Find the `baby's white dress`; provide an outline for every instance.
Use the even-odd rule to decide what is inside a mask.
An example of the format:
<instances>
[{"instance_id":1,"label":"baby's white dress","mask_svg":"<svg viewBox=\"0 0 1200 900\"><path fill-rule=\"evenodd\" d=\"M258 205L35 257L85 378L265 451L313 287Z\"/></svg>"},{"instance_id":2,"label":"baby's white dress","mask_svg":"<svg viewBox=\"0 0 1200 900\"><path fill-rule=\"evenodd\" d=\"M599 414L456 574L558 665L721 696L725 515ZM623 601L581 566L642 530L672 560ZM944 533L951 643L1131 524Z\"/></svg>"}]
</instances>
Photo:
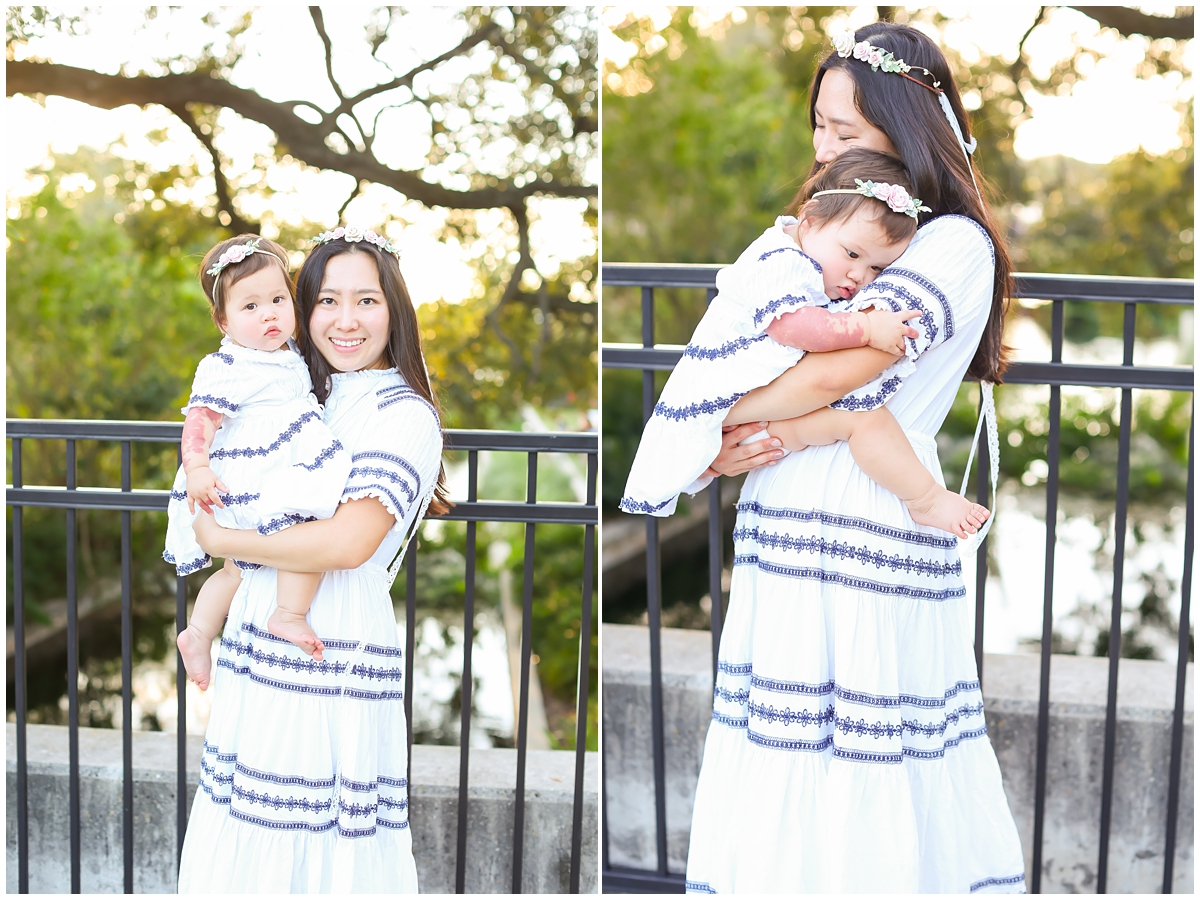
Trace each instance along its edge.
<instances>
[{"instance_id":1,"label":"baby's white dress","mask_svg":"<svg viewBox=\"0 0 1200 900\"><path fill-rule=\"evenodd\" d=\"M209 450L210 467L230 490L222 496L224 508L213 507L217 523L225 528L254 529L265 535L301 521L330 517L338 507L351 465L350 457L322 420L321 408L313 394L308 367L292 343L272 353L243 347L225 337L218 352L207 355L199 362L184 414L194 407L207 407L225 416ZM174 482L168 508L168 527L163 557L183 576L211 565L210 557L197 545L192 527L195 515L187 510L186 476L181 465ZM244 571L257 566L237 561Z\"/></svg>"},{"instance_id":2,"label":"baby's white dress","mask_svg":"<svg viewBox=\"0 0 1200 900\"><path fill-rule=\"evenodd\" d=\"M308 615L325 645L324 661L316 661L294 645L269 633L266 622L276 606L276 569L265 566L244 572L222 638L213 684L213 703L205 739L199 790L193 803L180 865L179 893L417 893L417 877L410 829L403 647L389 590L389 568L437 484L443 436L433 407L392 369L334 374L324 420L354 460L341 500L375 497L396 520L371 559L356 569L325 572Z\"/></svg>"},{"instance_id":3,"label":"baby's white dress","mask_svg":"<svg viewBox=\"0 0 1200 900\"><path fill-rule=\"evenodd\" d=\"M748 473L739 499L729 606L721 638L713 707L693 809L686 877L689 893L946 893L1019 892L1025 889L1025 861L985 723L983 697L973 652L973 600L966 595L957 538L943 531L914 523L903 502L867 477L855 463L846 442L806 449ZM906 356L866 386L830 406L858 411L888 405L925 467L942 482L935 436L950 408L990 315L994 264L990 240L977 222L948 214L924 224L905 253L855 298L888 309L919 309L916 339L906 339ZM638 814L609 803L610 817ZM752 378L736 386L738 392L754 386ZM706 399L729 396L728 387Z\"/></svg>"},{"instance_id":4,"label":"baby's white dress","mask_svg":"<svg viewBox=\"0 0 1200 900\"><path fill-rule=\"evenodd\" d=\"M735 402L754 388L767 384L804 357L805 351L783 345L770 338L765 329L778 317L801 308L819 306L834 312L851 312L871 306L858 299L832 301L825 295L821 265L803 251L784 229L797 219L784 215L751 244L732 265L720 270L716 280L718 291L669 378L645 427L619 508L628 513L668 516L674 513L680 492L694 493L709 484L703 473L721 449L722 421ZM911 368L912 362L902 357L889 371ZM866 396L869 386L854 393Z\"/></svg>"}]
</instances>

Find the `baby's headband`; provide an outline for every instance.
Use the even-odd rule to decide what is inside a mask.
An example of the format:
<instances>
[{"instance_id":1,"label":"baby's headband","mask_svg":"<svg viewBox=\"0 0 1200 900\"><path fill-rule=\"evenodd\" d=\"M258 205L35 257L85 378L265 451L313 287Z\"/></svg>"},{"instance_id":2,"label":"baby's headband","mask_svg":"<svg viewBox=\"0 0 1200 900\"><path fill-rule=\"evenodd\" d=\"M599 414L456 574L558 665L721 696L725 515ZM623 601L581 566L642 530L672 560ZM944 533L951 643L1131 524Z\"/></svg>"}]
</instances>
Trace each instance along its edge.
<instances>
[{"instance_id":1,"label":"baby's headband","mask_svg":"<svg viewBox=\"0 0 1200 900\"><path fill-rule=\"evenodd\" d=\"M351 225L324 232L312 238L312 243L318 245L335 240L342 239L351 243L356 243L364 240L377 246L382 250L392 254L399 260L400 256L399 248L391 241L372 230Z\"/></svg>"},{"instance_id":2,"label":"baby's headband","mask_svg":"<svg viewBox=\"0 0 1200 900\"><path fill-rule=\"evenodd\" d=\"M854 179L857 187L853 189L833 189L816 192L812 195L814 199L823 195L836 194L858 194L883 201L895 212L904 214L916 219L919 212L932 212L930 208L922 205L920 200L912 197L903 186Z\"/></svg>"},{"instance_id":3,"label":"baby's headband","mask_svg":"<svg viewBox=\"0 0 1200 900\"><path fill-rule=\"evenodd\" d=\"M262 238L257 238L249 242L233 245L226 249L208 271L208 275L218 276L223 269L232 264L240 262L254 253L265 253L269 251L259 246Z\"/></svg>"},{"instance_id":4,"label":"baby's headband","mask_svg":"<svg viewBox=\"0 0 1200 900\"><path fill-rule=\"evenodd\" d=\"M945 92L940 87L940 83L936 79L931 86L907 73L916 68L934 80L933 73L922 67L911 66L883 48L874 46L867 41L856 42L853 30L831 31L831 41L838 55L843 58L853 57L870 65L873 70L900 75L935 93L938 97L940 105L967 159L968 169L975 184L970 158L978 144L974 136L967 142ZM977 195L979 190L976 182Z\"/></svg>"}]
</instances>

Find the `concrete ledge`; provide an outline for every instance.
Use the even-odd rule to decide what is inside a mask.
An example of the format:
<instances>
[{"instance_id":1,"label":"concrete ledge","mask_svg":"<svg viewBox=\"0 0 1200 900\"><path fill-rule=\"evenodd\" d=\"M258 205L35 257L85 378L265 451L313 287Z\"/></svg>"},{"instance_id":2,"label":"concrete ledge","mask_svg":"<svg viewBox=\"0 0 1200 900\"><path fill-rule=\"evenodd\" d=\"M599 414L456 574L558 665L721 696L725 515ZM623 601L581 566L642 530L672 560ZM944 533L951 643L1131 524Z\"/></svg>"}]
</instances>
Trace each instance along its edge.
<instances>
[{"instance_id":1,"label":"concrete ledge","mask_svg":"<svg viewBox=\"0 0 1200 900\"><path fill-rule=\"evenodd\" d=\"M133 734L135 892L174 893L176 873L176 740L173 734L137 732ZM123 888L121 733L117 730L80 728L82 834L82 891L119 894ZM27 734L29 765L30 890L35 893L63 893L69 890L69 847L68 728L30 725ZM568 890L575 754L561 751L527 752L526 803L522 888L526 892L564 892ZM517 751L506 749L471 749L466 890L477 893L508 893L511 889L512 838ZM457 842L458 747L415 745L413 749L412 827L419 882L424 893L453 893ZM597 889L597 754L586 754L580 891L594 893ZM6 727L6 891L16 893L17 879L15 724ZM203 738L188 738L188 808L197 788Z\"/></svg>"},{"instance_id":2,"label":"concrete ledge","mask_svg":"<svg viewBox=\"0 0 1200 900\"><path fill-rule=\"evenodd\" d=\"M1051 697L1042 888L1044 892L1094 892L1098 853L1107 660L1055 655L1051 662ZM1108 878L1109 892L1158 892L1161 888L1175 665L1141 660L1121 660L1118 687L1118 720ZM649 688L649 636L647 627L603 624L603 721L609 854L612 865L655 869L655 822ZM668 851L670 871L685 870L694 792L712 707L711 637L708 631L662 629L662 643ZM985 712L990 738L999 758L1009 803L1021 835L1027 868L1031 865L1039 660L1035 655L986 655L984 663ZM1180 810L1177 822L1174 892L1193 892L1193 730L1192 667L1188 668Z\"/></svg>"}]
</instances>

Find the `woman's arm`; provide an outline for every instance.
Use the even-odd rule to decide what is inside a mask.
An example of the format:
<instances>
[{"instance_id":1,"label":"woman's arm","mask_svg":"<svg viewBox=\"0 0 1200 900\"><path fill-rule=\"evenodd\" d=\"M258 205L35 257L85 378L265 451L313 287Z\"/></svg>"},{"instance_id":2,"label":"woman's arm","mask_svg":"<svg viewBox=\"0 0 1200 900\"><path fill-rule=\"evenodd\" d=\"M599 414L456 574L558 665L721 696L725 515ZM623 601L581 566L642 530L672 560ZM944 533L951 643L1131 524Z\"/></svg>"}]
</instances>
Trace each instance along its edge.
<instances>
[{"instance_id":1,"label":"woman's arm","mask_svg":"<svg viewBox=\"0 0 1200 900\"><path fill-rule=\"evenodd\" d=\"M221 528L210 515L198 515L193 524L197 542L211 557L232 558L294 572L319 572L357 568L373 555L390 529L396 524L396 519L379 500L368 497L343 503L332 518L295 525L265 537L254 530L237 530Z\"/></svg>"},{"instance_id":2,"label":"woman's arm","mask_svg":"<svg viewBox=\"0 0 1200 900\"><path fill-rule=\"evenodd\" d=\"M860 347L825 353L811 353L770 383L743 396L730 410L724 421L727 426L767 420L779 420L803 415L826 406L869 382L897 360L895 355L870 347Z\"/></svg>"}]
</instances>

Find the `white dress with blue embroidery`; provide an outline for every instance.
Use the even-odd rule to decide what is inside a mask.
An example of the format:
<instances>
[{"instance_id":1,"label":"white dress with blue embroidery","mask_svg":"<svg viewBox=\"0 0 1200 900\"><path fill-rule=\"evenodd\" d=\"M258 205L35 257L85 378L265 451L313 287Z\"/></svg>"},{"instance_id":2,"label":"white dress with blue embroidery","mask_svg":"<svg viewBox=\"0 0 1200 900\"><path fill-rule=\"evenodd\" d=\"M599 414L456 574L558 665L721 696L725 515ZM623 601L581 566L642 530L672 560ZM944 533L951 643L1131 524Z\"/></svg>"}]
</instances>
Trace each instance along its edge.
<instances>
[{"instance_id":1,"label":"white dress with blue embroidery","mask_svg":"<svg viewBox=\"0 0 1200 900\"><path fill-rule=\"evenodd\" d=\"M324 660L318 663L294 645L269 634L266 622L276 605L276 571L268 566L245 572L222 638L213 684L213 701L201 764L202 772L187 831L178 881L180 893L258 893L325 892L416 893L417 883L408 818L407 735L404 707L404 661L391 598L389 568L437 483L442 447L441 429L433 408L392 369L334 375L324 421L354 460L341 500L376 497L395 518L395 524L369 561L356 569L326 572L310 608L310 623L325 645Z\"/></svg>"},{"instance_id":2,"label":"white dress with blue embroidery","mask_svg":"<svg viewBox=\"0 0 1200 900\"><path fill-rule=\"evenodd\" d=\"M620 506L624 512L668 516L674 513L680 492L696 493L710 481L702 475L721 448L721 424L730 407L747 392L770 382L802 358L805 351L778 344L765 331L776 318L804 307L820 306L839 313L865 308L861 300L832 301L825 295L821 265L803 252L784 228L797 220L782 216L740 255L736 262L717 273L718 291L668 380L645 427Z\"/></svg>"},{"instance_id":3,"label":"white dress with blue embroidery","mask_svg":"<svg viewBox=\"0 0 1200 900\"><path fill-rule=\"evenodd\" d=\"M210 466L230 491L221 495L225 508L214 507L216 522L224 528L255 529L266 535L301 521L331 517L338 506L350 467L350 457L322 420L305 361L291 344L272 353L243 347L225 337L219 351L204 357L198 365L184 415L192 408L205 407L224 415L209 450ZM164 557L182 576L212 565L209 556L197 545L192 527L196 513L188 513L186 475L180 466L171 491ZM254 566L238 562L243 569Z\"/></svg>"},{"instance_id":4,"label":"white dress with blue embroidery","mask_svg":"<svg viewBox=\"0 0 1200 900\"><path fill-rule=\"evenodd\" d=\"M1021 892L1025 888L1022 850L985 725L983 703L973 652L973 602L965 589L956 537L914 523L901 500L872 481L856 466L846 443L807 449L749 473L739 498L730 602L721 639L714 705L694 806L687 870L689 891L722 893L811 892ZM980 340L991 306L994 259L990 242L976 222L945 215L923 226L904 255L861 292L860 299L895 309L919 309L918 338L907 340L908 366L896 367L833 407L863 410L885 404L901 424L923 464L941 481L935 439Z\"/></svg>"}]
</instances>

